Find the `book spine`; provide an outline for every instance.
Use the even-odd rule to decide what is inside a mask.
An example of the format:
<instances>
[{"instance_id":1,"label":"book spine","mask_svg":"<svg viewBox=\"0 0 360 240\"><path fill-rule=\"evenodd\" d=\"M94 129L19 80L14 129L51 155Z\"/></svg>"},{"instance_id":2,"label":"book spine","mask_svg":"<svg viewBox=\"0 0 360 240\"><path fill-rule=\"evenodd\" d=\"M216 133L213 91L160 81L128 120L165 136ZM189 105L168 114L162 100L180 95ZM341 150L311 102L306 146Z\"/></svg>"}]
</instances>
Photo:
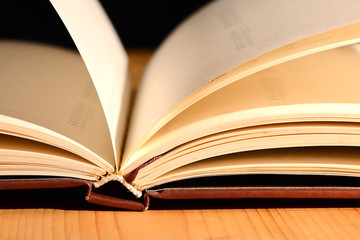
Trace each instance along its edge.
<instances>
[{"instance_id":1,"label":"book spine","mask_svg":"<svg viewBox=\"0 0 360 240\"><path fill-rule=\"evenodd\" d=\"M117 181L119 182L132 193L138 198L139 198L142 196L142 192L136 189L134 186L127 182L123 176L117 173L110 173L102 177L98 180L94 182L93 183L94 187L97 188L98 188L107 183L110 181Z\"/></svg>"}]
</instances>

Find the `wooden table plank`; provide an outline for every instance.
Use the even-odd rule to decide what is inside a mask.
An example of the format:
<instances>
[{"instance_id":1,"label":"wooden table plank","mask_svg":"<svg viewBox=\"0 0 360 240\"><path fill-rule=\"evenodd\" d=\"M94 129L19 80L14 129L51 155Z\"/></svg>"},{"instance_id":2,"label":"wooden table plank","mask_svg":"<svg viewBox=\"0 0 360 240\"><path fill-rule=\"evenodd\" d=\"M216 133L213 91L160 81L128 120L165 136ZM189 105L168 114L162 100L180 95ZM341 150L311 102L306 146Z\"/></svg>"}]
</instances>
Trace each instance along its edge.
<instances>
[{"instance_id":1,"label":"wooden table plank","mask_svg":"<svg viewBox=\"0 0 360 240\"><path fill-rule=\"evenodd\" d=\"M16 209L0 210L0 239L141 239L145 238L154 239L264 239L356 239L359 235L360 217L359 208L289 208L279 209L248 209L204 210L157 210L145 212L97 211L60 210L52 209Z\"/></svg>"}]
</instances>

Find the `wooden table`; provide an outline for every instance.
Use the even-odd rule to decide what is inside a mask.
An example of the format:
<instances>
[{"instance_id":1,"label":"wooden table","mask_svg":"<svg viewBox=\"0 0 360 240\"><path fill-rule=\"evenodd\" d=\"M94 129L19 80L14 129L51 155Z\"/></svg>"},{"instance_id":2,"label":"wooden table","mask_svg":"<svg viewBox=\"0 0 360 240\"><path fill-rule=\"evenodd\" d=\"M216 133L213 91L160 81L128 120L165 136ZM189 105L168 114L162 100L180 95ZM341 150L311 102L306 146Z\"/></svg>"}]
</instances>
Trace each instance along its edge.
<instances>
[{"instance_id":1,"label":"wooden table","mask_svg":"<svg viewBox=\"0 0 360 240\"><path fill-rule=\"evenodd\" d=\"M158 210L153 210L145 212L135 212L104 210L67 210L48 208L36 208L21 207L4 209L0 210L0 239L126 239L261 239L343 239L360 238L360 213L359 202L350 201L351 205L344 202L329 204L324 207L320 201L315 204L307 202L306 206L298 207L292 202L291 207L283 208L283 204L278 204L278 207L264 208L259 208L250 207L241 209L242 203L236 209ZM152 51L138 50L129 52L133 78L138 79Z\"/></svg>"},{"instance_id":2,"label":"wooden table","mask_svg":"<svg viewBox=\"0 0 360 240\"><path fill-rule=\"evenodd\" d=\"M0 210L0 239L7 239L128 239L261 239L354 239L360 237L360 213L358 208L276 208L274 209L236 209L214 210L158 210L143 212L104 211L41 209L14 209Z\"/></svg>"}]
</instances>

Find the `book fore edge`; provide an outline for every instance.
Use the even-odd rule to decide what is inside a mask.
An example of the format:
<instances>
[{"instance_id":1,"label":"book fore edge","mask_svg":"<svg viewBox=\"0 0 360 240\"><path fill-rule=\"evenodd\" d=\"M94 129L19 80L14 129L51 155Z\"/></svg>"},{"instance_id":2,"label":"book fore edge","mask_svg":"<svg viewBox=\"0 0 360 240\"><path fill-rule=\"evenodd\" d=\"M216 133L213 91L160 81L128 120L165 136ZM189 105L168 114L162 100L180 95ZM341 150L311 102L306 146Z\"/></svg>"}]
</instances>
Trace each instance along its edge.
<instances>
[{"instance_id":1,"label":"book fore edge","mask_svg":"<svg viewBox=\"0 0 360 240\"><path fill-rule=\"evenodd\" d=\"M127 189L138 198L139 198L142 196L142 192L138 190L132 185L128 183L122 175L110 173L105 176L103 176L98 180L93 182L93 186L96 188L98 188L111 181L117 181L119 182Z\"/></svg>"}]
</instances>

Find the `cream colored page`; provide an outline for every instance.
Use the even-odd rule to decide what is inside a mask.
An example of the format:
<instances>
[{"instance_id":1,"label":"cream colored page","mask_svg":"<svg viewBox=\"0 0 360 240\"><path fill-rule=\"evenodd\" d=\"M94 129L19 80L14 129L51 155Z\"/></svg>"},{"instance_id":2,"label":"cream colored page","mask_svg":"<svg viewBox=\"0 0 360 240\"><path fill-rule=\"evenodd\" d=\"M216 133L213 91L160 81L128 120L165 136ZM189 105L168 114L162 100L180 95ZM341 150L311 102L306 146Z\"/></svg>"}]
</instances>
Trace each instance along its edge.
<instances>
[{"instance_id":1,"label":"cream colored page","mask_svg":"<svg viewBox=\"0 0 360 240\"><path fill-rule=\"evenodd\" d=\"M128 69L128 61L127 56L122 44L98 0L50 0L67 28L84 60L96 88L106 116L110 131L115 154L119 160L125 125L130 90L127 79Z\"/></svg>"},{"instance_id":2,"label":"cream colored page","mask_svg":"<svg viewBox=\"0 0 360 240\"><path fill-rule=\"evenodd\" d=\"M360 70L359 44L326 51L290 61L254 74L220 89L199 101L181 113L162 128L145 144L133 155L137 162L132 162L132 166L126 172L152 157L168 151L181 144L203 136L227 130L278 121L303 121L307 119L314 119L342 117L341 120L346 121L354 120L359 117L360 101L360 95L358 95Z\"/></svg>"},{"instance_id":3,"label":"cream colored page","mask_svg":"<svg viewBox=\"0 0 360 240\"><path fill-rule=\"evenodd\" d=\"M168 121L173 122L173 118L177 119L177 114L183 115L182 112L201 99L226 86L237 81L260 71L294 59L327 50L344 46L352 45L360 41L360 22L354 24L348 25L315 35L292 43L276 49L253 59L232 69L232 70L210 82L190 95L162 119L153 130L154 136L149 135L147 141L151 141L151 146L157 146L154 143L154 138L158 140L156 131L154 129L160 128L159 133L163 133L168 131ZM272 109L268 107L266 111L261 109L248 110L246 114L257 116L258 113L262 112L264 117L273 114ZM300 106L296 109L284 106L281 111L288 112L290 117L297 112L309 108L306 106ZM149 144L145 143L141 150L136 151L131 158L139 160L138 157ZM351 108L338 105L336 109L346 109L346 111L358 112L358 107L352 106ZM333 105L329 108L322 105L317 107L327 111L327 115L334 111ZM161 147L157 148L159 154L163 152L167 145L172 143L165 141L167 144L161 143ZM192 131L193 137L199 137L198 131ZM192 118L188 117L183 123ZM313 114L318 114L318 112L313 112ZM213 131L218 131L216 127ZM179 141L181 138L175 137ZM181 139L187 141L185 137ZM154 155L146 157L152 158Z\"/></svg>"},{"instance_id":4,"label":"cream colored page","mask_svg":"<svg viewBox=\"0 0 360 240\"><path fill-rule=\"evenodd\" d=\"M349 123L302 123L280 124L275 124L268 126L252 127L245 129L235 130L231 132L219 133L215 136L207 137L183 145L175 150L165 154L155 162L140 169L135 179L143 181L149 181L155 176L159 176L174 169L196 161L206 161L207 158L238 152L242 152L265 149L312 146L359 146L360 135L359 124Z\"/></svg>"},{"instance_id":5,"label":"cream colored page","mask_svg":"<svg viewBox=\"0 0 360 240\"><path fill-rule=\"evenodd\" d=\"M66 169L75 172L85 172L89 175L93 174L93 179L106 173L103 169L76 155L58 148L42 143L8 135L0 134L0 156L1 154L0 163L1 165L16 166L20 169L29 166L36 166L40 167L43 166L52 167L58 170ZM38 175L41 175L40 170Z\"/></svg>"},{"instance_id":6,"label":"cream colored page","mask_svg":"<svg viewBox=\"0 0 360 240\"><path fill-rule=\"evenodd\" d=\"M266 52L281 46L324 31L359 21L360 2L354 0L346 1L333 0L329 1L288 1L284 0L268 1L230 1L224 0L212 3L183 23L165 42L154 56L146 72L140 88L134 111L133 119L125 153L128 158L136 146L152 127L173 108L181 101L203 85L232 68Z\"/></svg>"},{"instance_id":7,"label":"cream colored page","mask_svg":"<svg viewBox=\"0 0 360 240\"><path fill-rule=\"evenodd\" d=\"M100 166L111 172L115 167L115 162L110 135L104 113L92 82L85 66L81 58L78 54L62 49L35 44L16 42L0 42L0 50L1 54L0 61L0 113L0 132L15 130L21 134L33 125L37 125L57 133L66 138L76 142L84 147L88 153L103 162ZM10 119L18 119L21 126ZM39 131L38 136L43 134Z\"/></svg>"},{"instance_id":8,"label":"cream colored page","mask_svg":"<svg viewBox=\"0 0 360 240\"><path fill-rule=\"evenodd\" d=\"M339 147L335 148L327 147L321 148L299 148L277 149L262 151L254 151L217 157L187 165L169 172L150 181L137 183L140 189L146 189L160 184L183 179L205 176L234 175L235 174L293 174L349 176L360 176L360 165L358 160L360 156L359 148L355 147Z\"/></svg>"}]
</instances>

